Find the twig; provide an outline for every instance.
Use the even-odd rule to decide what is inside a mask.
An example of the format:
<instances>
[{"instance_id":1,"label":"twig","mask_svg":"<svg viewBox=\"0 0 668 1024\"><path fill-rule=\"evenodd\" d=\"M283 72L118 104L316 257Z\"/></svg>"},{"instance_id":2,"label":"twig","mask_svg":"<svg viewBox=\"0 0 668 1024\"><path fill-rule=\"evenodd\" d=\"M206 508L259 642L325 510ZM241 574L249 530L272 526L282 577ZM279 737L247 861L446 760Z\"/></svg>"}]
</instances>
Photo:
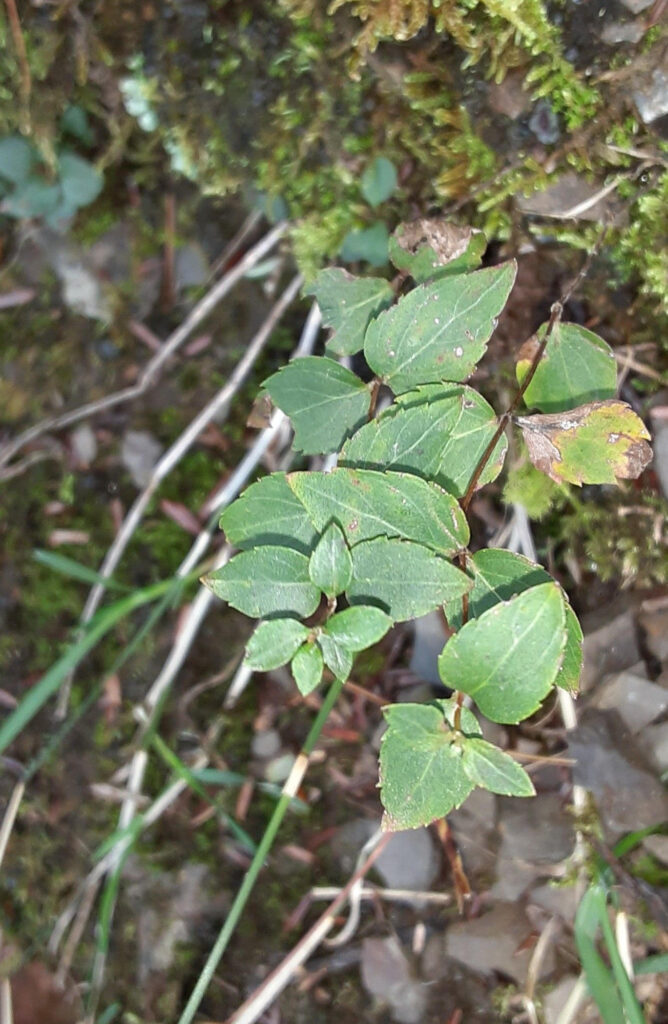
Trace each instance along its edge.
<instances>
[{"instance_id":1,"label":"twig","mask_svg":"<svg viewBox=\"0 0 668 1024\"><path fill-rule=\"evenodd\" d=\"M166 362L233 287L263 256L275 246L286 230L286 224L279 224L253 247L200 301L181 325L169 337L161 348L145 367L137 383L58 416L46 419L26 430L0 450L0 466L6 465L13 456L27 444L48 431L59 430L83 419L138 397L155 384L161 370Z\"/></svg>"},{"instance_id":2,"label":"twig","mask_svg":"<svg viewBox=\"0 0 668 1024\"><path fill-rule=\"evenodd\" d=\"M580 1006L588 994L587 983L584 974L581 974L577 980L566 1001L566 1002L557 1019L556 1024L570 1024L574 1020Z\"/></svg>"},{"instance_id":3,"label":"twig","mask_svg":"<svg viewBox=\"0 0 668 1024\"><path fill-rule=\"evenodd\" d=\"M349 941L355 933L359 924L361 912L361 895L363 878L362 877L349 889L349 898L350 906L348 920L337 935L326 942L329 947L338 947ZM383 836L383 831L379 827L363 846L358 856L356 864L356 873L361 868L373 851L377 847Z\"/></svg>"},{"instance_id":4,"label":"twig","mask_svg":"<svg viewBox=\"0 0 668 1024\"><path fill-rule=\"evenodd\" d=\"M16 783L7 806L0 830L0 866L2 865L9 840L15 821L25 790L25 784L22 780Z\"/></svg>"},{"instance_id":5,"label":"twig","mask_svg":"<svg viewBox=\"0 0 668 1024\"><path fill-rule=\"evenodd\" d=\"M106 555L99 572L103 580L95 584L91 589L80 620L80 628L84 627L92 620L106 589L105 582L114 572L128 544L159 486L186 453L212 419L225 410L243 382L270 336L277 322L291 304L298 293L302 282L301 276L296 276L274 307L250 344L225 385L189 425L157 463L148 484L134 502ZM56 713L59 718L66 716L71 680L62 686Z\"/></svg>"},{"instance_id":6,"label":"twig","mask_svg":"<svg viewBox=\"0 0 668 1024\"><path fill-rule=\"evenodd\" d=\"M11 986L11 979L4 976L0 982L0 1024L13 1024L13 1010Z\"/></svg>"},{"instance_id":7,"label":"twig","mask_svg":"<svg viewBox=\"0 0 668 1024\"><path fill-rule=\"evenodd\" d=\"M297 944L291 952L252 995L225 1024L254 1024L290 982L297 971L315 951L335 923L337 914L345 902L366 875L391 838L391 834L385 834L380 840L333 902Z\"/></svg>"},{"instance_id":8,"label":"twig","mask_svg":"<svg viewBox=\"0 0 668 1024\"><path fill-rule=\"evenodd\" d=\"M213 265L210 272L209 281L226 268L230 261L250 236L261 219L263 215L257 210L250 213Z\"/></svg>"},{"instance_id":9,"label":"twig","mask_svg":"<svg viewBox=\"0 0 668 1024\"><path fill-rule=\"evenodd\" d=\"M30 69L25 42L16 5L15 0L5 0L6 7L14 46L19 64L21 77L21 93L24 110L24 130L28 130L30 126L30 111L29 106L32 86Z\"/></svg>"},{"instance_id":10,"label":"twig","mask_svg":"<svg viewBox=\"0 0 668 1024\"><path fill-rule=\"evenodd\" d=\"M428 891L386 888L375 886L362 887L359 893L359 898L364 901L373 901L380 899L389 902L397 902L406 903L418 906L422 904L430 904L440 906L448 906L452 904L453 898L451 894ZM341 887L313 887L309 897L313 900L331 900L341 893Z\"/></svg>"}]
</instances>

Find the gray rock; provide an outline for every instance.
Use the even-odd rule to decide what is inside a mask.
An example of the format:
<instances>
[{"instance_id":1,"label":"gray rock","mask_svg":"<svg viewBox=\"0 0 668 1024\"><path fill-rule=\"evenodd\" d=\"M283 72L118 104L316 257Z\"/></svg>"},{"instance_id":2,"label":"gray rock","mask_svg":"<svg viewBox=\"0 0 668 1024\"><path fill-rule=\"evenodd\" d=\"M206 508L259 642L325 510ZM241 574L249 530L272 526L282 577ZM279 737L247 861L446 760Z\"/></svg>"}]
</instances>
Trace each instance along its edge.
<instances>
[{"instance_id":1,"label":"gray rock","mask_svg":"<svg viewBox=\"0 0 668 1024\"><path fill-rule=\"evenodd\" d=\"M578 896L575 886L571 884L567 885L562 884L556 885L547 882L533 889L530 894L530 901L551 915L557 916L571 925L574 920L578 904Z\"/></svg>"},{"instance_id":2,"label":"gray rock","mask_svg":"<svg viewBox=\"0 0 668 1024\"><path fill-rule=\"evenodd\" d=\"M565 173L553 184L541 192L537 192L527 197L521 196L516 197L517 206L525 213L560 219L571 215L570 211L581 206L585 207L578 212L576 220L599 221L615 214L614 201L607 197L589 205L585 204L598 193L599 188L591 184L574 172L569 171Z\"/></svg>"},{"instance_id":3,"label":"gray rock","mask_svg":"<svg viewBox=\"0 0 668 1024\"><path fill-rule=\"evenodd\" d=\"M601 33L601 37L602 41L610 45L614 45L622 43L638 43L643 36L646 30L641 21L634 21L617 21L611 22L605 25Z\"/></svg>"},{"instance_id":4,"label":"gray rock","mask_svg":"<svg viewBox=\"0 0 668 1024\"><path fill-rule=\"evenodd\" d=\"M642 603L639 619L644 635L646 646L658 661L663 662L668 661L668 600L665 596L655 599L649 599Z\"/></svg>"},{"instance_id":5,"label":"gray rock","mask_svg":"<svg viewBox=\"0 0 668 1024\"><path fill-rule=\"evenodd\" d=\"M654 0L621 0L621 3L630 11L635 14L639 13L651 6Z\"/></svg>"},{"instance_id":6,"label":"gray rock","mask_svg":"<svg viewBox=\"0 0 668 1024\"><path fill-rule=\"evenodd\" d=\"M573 821L559 796L551 793L542 793L538 798L522 800L505 797L499 798L499 827L502 837L502 849L505 854L533 864L553 864L561 862L572 853L575 837Z\"/></svg>"},{"instance_id":7,"label":"gray rock","mask_svg":"<svg viewBox=\"0 0 668 1024\"><path fill-rule=\"evenodd\" d=\"M177 249L175 255L175 279L176 287L180 291L185 288L198 286L203 284L207 281L209 274L209 266L203 251L197 244L189 244Z\"/></svg>"},{"instance_id":8,"label":"gray rock","mask_svg":"<svg viewBox=\"0 0 668 1024\"><path fill-rule=\"evenodd\" d=\"M362 946L361 973L363 985L370 994L389 1006L392 1018L398 1024L419 1024L427 1007L427 985L413 979L409 964L397 940L393 937L386 938L369 938L364 940Z\"/></svg>"},{"instance_id":9,"label":"gray rock","mask_svg":"<svg viewBox=\"0 0 668 1024\"><path fill-rule=\"evenodd\" d=\"M560 137L559 119L549 103L545 100L540 100L536 105L529 121L529 128L541 143L548 145L556 143Z\"/></svg>"},{"instance_id":10,"label":"gray rock","mask_svg":"<svg viewBox=\"0 0 668 1024\"><path fill-rule=\"evenodd\" d=\"M668 691L628 671L607 678L596 689L591 700L591 706L603 709L615 709L630 732L636 733L652 722L668 708Z\"/></svg>"},{"instance_id":11,"label":"gray rock","mask_svg":"<svg viewBox=\"0 0 668 1024\"><path fill-rule=\"evenodd\" d=\"M521 985L525 982L532 950L524 947L533 929L521 907L514 903L497 903L490 912L474 920L459 922L449 927L445 941L445 949L447 954L482 973L498 972L511 978ZM554 968L554 951L550 947L542 964L540 976L545 978Z\"/></svg>"},{"instance_id":12,"label":"gray rock","mask_svg":"<svg viewBox=\"0 0 668 1024\"><path fill-rule=\"evenodd\" d=\"M668 835L657 834L648 836L643 841L643 846L658 860L664 865L668 866Z\"/></svg>"},{"instance_id":13,"label":"gray rock","mask_svg":"<svg viewBox=\"0 0 668 1024\"><path fill-rule=\"evenodd\" d=\"M613 609L607 607L598 615L584 618L583 625L584 638L583 645L583 669L581 677L581 688L584 693L593 686L602 676L627 669L641 661L641 654L638 644L635 616L631 608L627 608L614 614Z\"/></svg>"},{"instance_id":14,"label":"gray rock","mask_svg":"<svg viewBox=\"0 0 668 1024\"><path fill-rule=\"evenodd\" d=\"M437 610L415 620L413 624L414 637L413 650L409 666L411 671L428 683L437 684L441 682L438 670L437 660L443 649L447 637L444 620L441 611Z\"/></svg>"},{"instance_id":15,"label":"gray rock","mask_svg":"<svg viewBox=\"0 0 668 1024\"><path fill-rule=\"evenodd\" d=\"M440 860L430 832L425 828L396 833L374 864L387 888L408 889L418 891L430 889L440 871Z\"/></svg>"},{"instance_id":16,"label":"gray rock","mask_svg":"<svg viewBox=\"0 0 668 1024\"><path fill-rule=\"evenodd\" d=\"M647 754L649 759L660 775L668 771L668 721L653 726L649 726L643 733L643 748Z\"/></svg>"},{"instance_id":17,"label":"gray rock","mask_svg":"<svg viewBox=\"0 0 668 1024\"><path fill-rule=\"evenodd\" d=\"M633 92L633 98L641 118L646 125L668 114L668 74L661 69L657 68L652 71L651 76L643 89L638 89Z\"/></svg>"},{"instance_id":18,"label":"gray rock","mask_svg":"<svg viewBox=\"0 0 668 1024\"><path fill-rule=\"evenodd\" d=\"M496 810L496 797L488 791L477 787L460 808L448 815L448 821L452 829L467 872L475 873L492 872L496 859L494 841Z\"/></svg>"},{"instance_id":19,"label":"gray rock","mask_svg":"<svg viewBox=\"0 0 668 1024\"><path fill-rule=\"evenodd\" d=\"M80 468L87 468L94 460L97 453L97 441L94 433L89 424L83 423L76 427L70 435L70 440L72 456L76 466Z\"/></svg>"},{"instance_id":20,"label":"gray rock","mask_svg":"<svg viewBox=\"0 0 668 1024\"><path fill-rule=\"evenodd\" d=\"M585 710L576 729L569 733L569 755L576 759L573 773L574 781L590 791L594 797L605 829L611 837L653 825L668 818L668 797L650 769L643 749L626 728L616 711L589 708Z\"/></svg>"},{"instance_id":21,"label":"gray rock","mask_svg":"<svg viewBox=\"0 0 668 1024\"><path fill-rule=\"evenodd\" d=\"M352 819L341 827L332 839L331 846L332 853L340 865L343 872L347 875L352 873L360 851L364 845L371 837L380 825L380 819L372 820L366 818Z\"/></svg>"},{"instance_id":22,"label":"gray rock","mask_svg":"<svg viewBox=\"0 0 668 1024\"><path fill-rule=\"evenodd\" d=\"M281 740L280 736L276 730L270 729L255 733L251 742L251 751L253 756L260 759L265 759L274 757L280 749L281 745Z\"/></svg>"},{"instance_id":23,"label":"gray rock","mask_svg":"<svg viewBox=\"0 0 668 1024\"><path fill-rule=\"evenodd\" d=\"M282 784L288 777L291 771L295 761L294 755L290 753L286 753L273 758L266 765L264 772L264 776L267 781L276 784Z\"/></svg>"},{"instance_id":24,"label":"gray rock","mask_svg":"<svg viewBox=\"0 0 668 1024\"><path fill-rule=\"evenodd\" d=\"M154 468L162 453L163 449L159 442L149 432L128 430L123 437L121 452L121 460L137 488L142 489L149 483Z\"/></svg>"},{"instance_id":25,"label":"gray rock","mask_svg":"<svg viewBox=\"0 0 668 1024\"><path fill-rule=\"evenodd\" d=\"M578 979L576 975L567 975L561 979L555 987L543 997L543 1012L545 1024L556 1024L560 1014L564 1007Z\"/></svg>"}]
</instances>

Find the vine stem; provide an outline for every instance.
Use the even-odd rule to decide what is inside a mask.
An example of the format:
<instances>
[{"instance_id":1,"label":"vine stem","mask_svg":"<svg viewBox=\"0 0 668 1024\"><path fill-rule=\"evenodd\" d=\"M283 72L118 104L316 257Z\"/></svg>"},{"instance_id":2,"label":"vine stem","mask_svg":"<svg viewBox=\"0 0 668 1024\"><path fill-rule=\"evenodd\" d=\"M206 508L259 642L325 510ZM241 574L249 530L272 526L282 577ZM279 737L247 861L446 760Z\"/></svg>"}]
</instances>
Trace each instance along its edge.
<instances>
[{"instance_id":1,"label":"vine stem","mask_svg":"<svg viewBox=\"0 0 668 1024\"><path fill-rule=\"evenodd\" d=\"M345 679L335 679L332 684L314 721L284 787L280 798L271 817L226 919L188 1001L177 1024L191 1024L237 925L291 802L297 792L308 766L308 760L319 738L325 723L345 683Z\"/></svg>"}]
</instances>

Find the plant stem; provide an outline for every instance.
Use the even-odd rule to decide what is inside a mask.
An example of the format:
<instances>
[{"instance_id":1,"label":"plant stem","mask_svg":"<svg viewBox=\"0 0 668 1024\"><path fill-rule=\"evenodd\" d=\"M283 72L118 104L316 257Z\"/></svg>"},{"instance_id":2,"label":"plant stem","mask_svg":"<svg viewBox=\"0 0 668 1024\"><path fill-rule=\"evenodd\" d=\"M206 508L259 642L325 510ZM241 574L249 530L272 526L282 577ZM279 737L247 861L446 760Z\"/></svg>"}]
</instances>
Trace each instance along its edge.
<instances>
[{"instance_id":1,"label":"plant stem","mask_svg":"<svg viewBox=\"0 0 668 1024\"><path fill-rule=\"evenodd\" d=\"M286 812L306 769L309 755L313 750L325 723L343 687L345 680L335 679L332 684L306 738L291 774L286 782L280 799L277 804L227 917L189 999L177 1024L191 1024L235 929L274 841Z\"/></svg>"}]
</instances>

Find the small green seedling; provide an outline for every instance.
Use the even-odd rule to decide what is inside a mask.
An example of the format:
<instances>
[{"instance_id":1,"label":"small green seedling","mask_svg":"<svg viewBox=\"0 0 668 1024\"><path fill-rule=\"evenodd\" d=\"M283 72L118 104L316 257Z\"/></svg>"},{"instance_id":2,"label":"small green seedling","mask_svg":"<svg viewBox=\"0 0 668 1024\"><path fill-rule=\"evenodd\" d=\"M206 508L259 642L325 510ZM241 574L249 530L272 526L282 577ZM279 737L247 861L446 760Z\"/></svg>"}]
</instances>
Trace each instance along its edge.
<instances>
[{"instance_id":1,"label":"small green seedling","mask_svg":"<svg viewBox=\"0 0 668 1024\"><path fill-rule=\"evenodd\" d=\"M370 277L356 278L339 269L322 270L311 289L332 332L325 356L295 359L263 384L271 399L293 421L295 449L306 454L338 454L336 469L272 474L251 485L222 515L221 526L239 553L205 580L214 593L247 615L261 619L247 646L246 665L262 672L289 663L297 686L304 696L318 687L326 671L339 681L349 678L356 654L379 641L395 624L441 608L452 631L437 662L441 679L453 692L451 699L385 707L387 727L380 753L380 784L386 830L423 826L457 808L477 786L503 795L527 797L535 793L529 776L507 753L483 739L476 713L463 706L465 695L489 721L513 725L533 715L555 686L576 692L582 663L581 628L563 590L541 566L501 548L470 552L467 513L474 492L500 474L507 451L506 431L513 422L520 429L533 465L558 483L609 483L638 476L652 457L644 424L616 395L615 360L607 344L584 328L562 322L558 303L548 323L518 352L518 394L510 410L500 417L467 381L479 364L515 281L515 262L478 270L485 243L480 233L424 220L398 229L388 248L402 285L414 282L398 299L386 280ZM362 352L373 377L369 384L331 357ZM392 403L377 415L376 401L381 387L392 394ZM370 175L365 188L380 201L379 175Z\"/></svg>"}]
</instances>

